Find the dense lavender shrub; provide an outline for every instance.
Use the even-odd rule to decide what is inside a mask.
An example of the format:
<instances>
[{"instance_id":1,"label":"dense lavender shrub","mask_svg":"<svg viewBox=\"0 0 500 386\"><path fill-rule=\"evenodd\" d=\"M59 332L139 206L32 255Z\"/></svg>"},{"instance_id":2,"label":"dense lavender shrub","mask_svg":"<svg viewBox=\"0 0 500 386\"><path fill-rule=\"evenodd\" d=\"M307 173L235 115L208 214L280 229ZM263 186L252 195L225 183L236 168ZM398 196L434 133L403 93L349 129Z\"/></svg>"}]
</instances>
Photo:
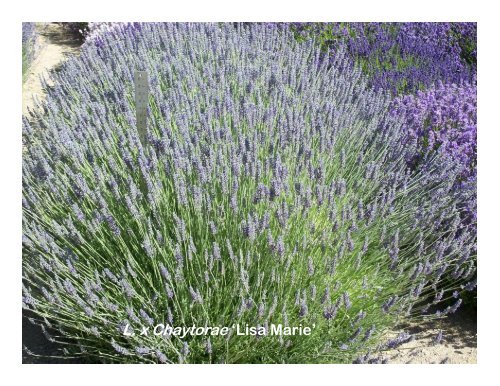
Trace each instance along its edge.
<instances>
[{"instance_id":1,"label":"dense lavender shrub","mask_svg":"<svg viewBox=\"0 0 500 386\"><path fill-rule=\"evenodd\" d=\"M266 27L285 29L291 25L301 41L308 36L313 36L324 49L330 47L347 50L348 56L351 60L344 63L345 71L351 71L353 65L358 64L371 78L370 84L378 89L390 90L393 94L411 91L409 95L397 97L390 107L393 114L402 116L407 134L406 141L417 150L408 161L412 168L419 167L440 146L463 170L455 185L456 193L461 199L459 206L466 221L476 222L476 143L477 109L475 80L476 74L476 50L477 30L476 23L262 23ZM102 44L101 35L113 31L117 32L127 28L136 28L138 23L89 23L90 31L86 41L91 44ZM431 88L424 92L421 88ZM456 82L443 84L443 81Z\"/></svg>"},{"instance_id":2,"label":"dense lavender shrub","mask_svg":"<svg viewBox=\"0 0 500 386\"><path fill-rule=\"evenodd\" d=\"M67 344L68 353L107 362L186 363L290 363L351 362L377 344L384 331L402 319L428 312L429 306L449 299L460 284L469 280L474 269L474 236L461 220L453 183L463 171L439 148L422 168L411 170L405 161L417 150L404 143L403 120L389 113L390 98L368 87L359 69L346 73L339 70L347 59L339 52L332 63L322 61L319 48L294 41L291 31L262 25L170 24L142 24L101 35L99 44L85 45L79 58L70 59L55 76L55 86L49 90L46 113L36 124L23 120L26 153L23 164L23 306L54 332L55 340ZM227 336L140 336L140 327L160 323L178 326L259 326L269 333L273 324L312 327L311 336L238 336L234 330ZM143 146L134 127L133 69L147 70L151 85L148 144ZM456 284L435 291L446 275L454 275ZM453 312L459 306L449 306L437 315ZM137 333L132 337L122 335L129 328Z\"/></svg>"},{"instance_id":3,"label":"dense lavender shrub","mask_svg":"<svg viewBox=\"0 0 500 386\"><path fill-rule=\"evenodd\" d=\"M36 51L36 30L35 23L29 22L23 22L22 25L22 73L24 78L32 61L33 61Z\"/></svg>"}]
</instances>

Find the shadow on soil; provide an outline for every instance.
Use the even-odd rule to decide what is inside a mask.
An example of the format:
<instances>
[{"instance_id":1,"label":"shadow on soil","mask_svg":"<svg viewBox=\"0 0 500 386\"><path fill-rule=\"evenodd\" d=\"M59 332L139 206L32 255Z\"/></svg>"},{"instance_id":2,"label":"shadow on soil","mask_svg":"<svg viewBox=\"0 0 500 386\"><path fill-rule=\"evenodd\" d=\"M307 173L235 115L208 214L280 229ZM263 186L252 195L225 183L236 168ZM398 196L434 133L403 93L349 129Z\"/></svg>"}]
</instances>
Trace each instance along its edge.
<instances>
[{"instance_id":1,"label":"shadow on soil","mask_svg":"<svg viewBox=\"0 0 500 386\"><path fill-rule=\"evenodd\" d=\"M82 359L74 358L65 359L59 357L63 356L63 345L49 341L45 336L41 328L37 325L30 322L31 315L27 311L23 310L22 321L22 364L29 364L80 363L85 363Z\"/></svg>"},{"instance_id":2,"label":"shadow on soil","mask_svg":"<svg viewBox=\"0 0 500 386\"><path fill-rule=\"evenodd\" d=\"M39 31L40 35L44 36L50 43L61 46L71 48L79 48L82 44L82 40L81 38L69 33L64 27L56 23L51 23Z\"/></svg>"},{"instance_id":3,"label":"shadow on soil","mask_svg":"<svg viewBox=\"0 0 500 386\"><path fill-rule=\"evenodd\" d=\"M422 338L433 338L435 334L435 330L439 329L443 330L444 336L444 340L450 343L455 349L459 349L467 347L477 347L477 309L474 307L464 307L459 309L456 313L448 315L446 318L442 319L419 322L419 325L412 324L403 326L408 333L413 334L417 334Z\"/></svg>"}]
</instances>

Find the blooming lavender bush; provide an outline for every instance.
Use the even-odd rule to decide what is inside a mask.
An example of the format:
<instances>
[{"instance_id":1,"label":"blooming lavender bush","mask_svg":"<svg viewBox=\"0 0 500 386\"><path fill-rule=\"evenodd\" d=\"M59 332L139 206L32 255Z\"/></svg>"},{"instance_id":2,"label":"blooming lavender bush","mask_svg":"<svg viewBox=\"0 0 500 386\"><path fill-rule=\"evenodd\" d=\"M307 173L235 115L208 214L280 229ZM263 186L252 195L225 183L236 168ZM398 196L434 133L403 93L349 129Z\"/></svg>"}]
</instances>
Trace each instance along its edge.
<instances>
[{"instance_id":1,"label":"blooming lavender bush","mask_svg":"<svg viewBox=\"0 0 500 386\"><path fill-rule=\"evenodd\" d=\"M428 313L429 306L451 298L459 285L470 279L474 269L474 239L468 224L461 222L453 182L462 171L439 148L423 167L412 171L405 161L416 149L405 144L402 119L390 114L387 95L369 88L360 71L340 72L346 59L338 52L331 64L321 60L318 47L296 43L290 30L257 25L173 24L142 24L101 35L102 44L85 46L79 58L69 59L55 76L55 86L49 90L46 114L35 123L23 122L26 153L23 164L23 307L33 312L53 340L67 344L67 353L105 362L186 363L288 363L349 362L376 345L383 333L401 319ZM239 336L233 328L225 336L140 335L141 328L161 323L177 326L259 326L267 335ZM147 70L150 80L148 144L143 147L135 128L133 93L134 69ZM311 335L271 336L272 325L311 327ZM436 290L446 275L453 275L456 281ZM459 301L438 314L455 312Z\"/></svg>"}]
</instances>

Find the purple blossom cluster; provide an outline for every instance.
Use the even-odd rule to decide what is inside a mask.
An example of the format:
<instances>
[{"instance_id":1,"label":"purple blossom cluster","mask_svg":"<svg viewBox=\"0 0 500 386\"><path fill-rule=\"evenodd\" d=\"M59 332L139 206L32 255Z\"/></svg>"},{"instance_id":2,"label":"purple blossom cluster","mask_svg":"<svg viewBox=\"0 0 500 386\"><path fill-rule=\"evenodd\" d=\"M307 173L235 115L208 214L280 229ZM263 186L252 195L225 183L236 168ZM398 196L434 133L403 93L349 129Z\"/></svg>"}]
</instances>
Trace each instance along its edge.
<instances>
[{"instance_id":1,"label":"purple blossom cluster","mask_svg":"<svg viewBox=\"0 0 500 386\"><path fill-rule=\"evenodd\" d=\"M462 221L454 182L464 173L444 151L436 151L421 168L412 170L406 162L413 148L406 143L407 129L401 118L388 111L393 99L387 93L371 88L360 70L342 71L350 59L339 51L332 62L324 61L319 47L295 41L291 30L256 24L166 23L142 23L101 33L98 43L84 45L80 56L66 61L48 92L45 114L36 120L23 119L23 307L37 315L43 325L46 318L67 342L85 341L85 353L68 343L71 355L84 355L101 361L161 363L350 362L376 344L382 333L402 315L420 315L422 304L434 302L440 283L451 275L456 283L440 295L445 300L463 283L471 282L475 267L475 236L471 225ZM136 332L157 322L181 326L230 326L235 323L262 327L266 332L273 323L285 326L316 325L313 336L235 336L190 337L122 336L125 326ZM141 143L136 129L133 82L135 69L147 71L150 85L147 143ZM443 313L454 312L460 299Z\"/></svg>"},{"instance_id":2,"label":"purple blossom cluster","mask_svg":"<svg viewBox=\"0 0 500 386\"><path fill-rule=\"evenodd\" d=\"M134 26L138 26L138 23L118 22L89 22L87 29L85 33L85 43L90 44L99 44L101 41L101 35L108 33L118 34L125 29L130 28L134 28Z\"/></svg>"},{"instance_id":3,"label":"purple blossom cluster","mask_svg":"<svg viewBox=\"0 0 500 386\"><path fill-rule=\"evenodd\" d=\"M471 221L476 222L477 212L476 208L477 140L477 85L463 82L459 84L444 84L440 82L425 91L420 91L413 95L400 96L394 100L391 106L391 113L402 118L407 136L405 140L409 147L416 149L407 161L415 169L438 150L444 153L461 171L456 181L457 192L463 198L464 210Z\"/></svg>"}]
</instances>

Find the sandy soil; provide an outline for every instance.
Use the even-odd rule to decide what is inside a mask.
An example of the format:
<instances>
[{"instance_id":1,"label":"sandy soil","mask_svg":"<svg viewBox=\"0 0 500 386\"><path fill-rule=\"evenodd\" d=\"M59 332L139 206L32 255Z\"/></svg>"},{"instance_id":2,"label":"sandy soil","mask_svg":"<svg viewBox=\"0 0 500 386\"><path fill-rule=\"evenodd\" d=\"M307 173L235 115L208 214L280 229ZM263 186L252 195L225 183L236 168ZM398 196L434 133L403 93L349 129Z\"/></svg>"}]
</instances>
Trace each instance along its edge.
<instances>
[{"instance_id":1,"label":"sandy soil","mask_svg":"<svg viewBox=\"0 0 500 386\"><path fill-rule=\"evenodd\" d=\"M28 113L28 109L36 108L36 101L44 101L44 92L40 80L40 76L47 77L49 85L52 84L50 77L50 71L57 69L66 58L70 55L78 54L78 48L81 43L70 36L68 36L60 25L53 23L41 23L36 26L38 34L37 51L34 61L30 65L26 79L23 85L22 96L22 111L24 116Z\"/></svg>"},{"instance_id":2,"label":"sandy soil","mask_svg":"<svg viewBox=\"0 0 500 386\"><path fill-rule=\"evenodd\" d=\"M388 363L401 364L477 364L477 323L476 316L471 310L462 309L444 319L436 320L423 323L406 325L402 326L400 330L396 331L391 335L395 336L403 330L415 336L415 340L407 343L395 349L383 353L383 356L388 359ZM438 334L441 329L443 338L440 344L434 344L434 339Z\"/></svg>"}]
</instances>

